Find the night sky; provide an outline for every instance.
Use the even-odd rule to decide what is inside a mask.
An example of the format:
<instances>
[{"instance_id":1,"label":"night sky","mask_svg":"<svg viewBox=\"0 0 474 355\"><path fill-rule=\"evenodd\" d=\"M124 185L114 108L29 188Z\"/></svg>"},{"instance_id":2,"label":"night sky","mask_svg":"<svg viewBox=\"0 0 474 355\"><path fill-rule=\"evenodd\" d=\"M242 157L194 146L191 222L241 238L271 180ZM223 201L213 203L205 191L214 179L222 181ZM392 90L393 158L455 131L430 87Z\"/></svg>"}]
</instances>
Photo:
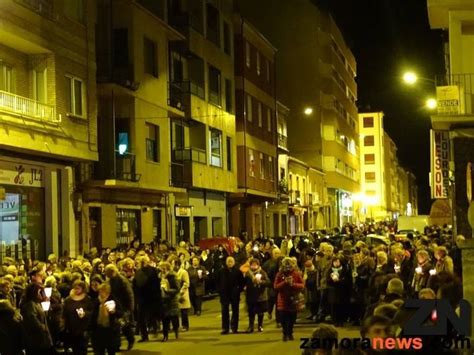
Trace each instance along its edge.
<instances>
[{"instance_id":1,"label":"night sky","mask_svg":"<svg viewBox=\"0 0 474 355\"><path fill-rule=\"evenodd\" d=\"M430 168L430 154L429 139L430 119L429 114L423 107L426 97L435 95L434 84L420 81L416 88L404 86L401 82L401 75L407 69L417 72L419 76L432 79L438 74L442 74L444 70L443 39L445 35L442 30L430 30L425 0L312 0L320 6L328 8L334 16L357 60L358 105L360 113L368 110L385 111L385 129L398 146L398 156L402 165L416 175L419 188L419 214L428 214L431 203L428 176Z\"/></svg>"}]
</instances>

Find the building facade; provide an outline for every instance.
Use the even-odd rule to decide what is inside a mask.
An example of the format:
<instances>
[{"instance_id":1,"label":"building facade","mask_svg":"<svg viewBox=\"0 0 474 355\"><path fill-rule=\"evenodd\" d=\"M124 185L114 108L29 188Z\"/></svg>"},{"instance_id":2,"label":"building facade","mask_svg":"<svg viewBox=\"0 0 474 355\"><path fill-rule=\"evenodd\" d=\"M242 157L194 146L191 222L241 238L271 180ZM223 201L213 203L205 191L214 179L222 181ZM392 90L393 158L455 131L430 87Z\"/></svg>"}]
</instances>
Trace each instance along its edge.
<instances>
[{"instance_id":1,"label":"building facade","mask_svg":"<svg viewBox=\"0 0 474 355\"><path fill-rule=\"evenodd\" d=\"M47 0L39 2L6 0L1 3L0 23L0 193L0 258L7 256L22 258L26 257L43 260L48 253L58 253L67 249L72 256L81 251L81 230L78 216L82 213L80 195L75 190L75 168L82 163L98 160L96 87L95 80L95 30L96 14L94 1L67 1Z\"/></svg>"},{"instance_id":2,"label":"building facade","mask_svg":"<svg viewBox=\"0 0 474 355\"><path fill-rule=\"evenodd\" d=\"M237 193L230 195L228 201L230 216L230 235L238 235L243 231L247 232L250 238L255 238L261 233L266 236L274 237L279 232L280 224L280 217L268 211L268 206L274 203L277 197L277 186L278 182L277 167L277 143L275 80L274 66L276 50L271 44L260 32L241 16L235 15L234 22L236 122L237 168Z\"/></svg>"},{"instance_id":3,"label":"building facade","mask_svg":"<svg viewBox=\"0 0 474 355\"><path fill-rule=\"evenodd\" d=\"M325 171L328 187L328 197L331 205L330 214L330 227L354 220L353 194L359 192L359 167L357 111L357 87L355 82L356 62L341 33L330 15L320 10L308 0L294 2L263 0L257 2L249 0L242 0L235 4L238 10L264 33L278 50L276 69L278 74L277 87L277 97L290 108L291 118L288 122L288 146L293 156L316 169Z\"/></svg>"}]
</instances>

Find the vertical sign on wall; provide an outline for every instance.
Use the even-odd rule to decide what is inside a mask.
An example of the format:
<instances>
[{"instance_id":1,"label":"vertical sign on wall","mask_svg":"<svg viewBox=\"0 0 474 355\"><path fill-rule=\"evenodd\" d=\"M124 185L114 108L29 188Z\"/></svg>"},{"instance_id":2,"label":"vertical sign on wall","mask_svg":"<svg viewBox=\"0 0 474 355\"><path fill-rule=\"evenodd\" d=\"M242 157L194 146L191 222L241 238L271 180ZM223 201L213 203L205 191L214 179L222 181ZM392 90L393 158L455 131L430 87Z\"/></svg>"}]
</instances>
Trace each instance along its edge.
<instances>
[{"instance_id":1,"label":"vertical sign on wall","mask_svg":"<svg viewBox=\"0 0 474 355\"><path fill-rule=\"evenodd\" d=\"M449 160L450 156L449 145L449 132L447 131L431 130L431 194L433 199L447 199L449 190Z\"/></svg>"}]
</instances>

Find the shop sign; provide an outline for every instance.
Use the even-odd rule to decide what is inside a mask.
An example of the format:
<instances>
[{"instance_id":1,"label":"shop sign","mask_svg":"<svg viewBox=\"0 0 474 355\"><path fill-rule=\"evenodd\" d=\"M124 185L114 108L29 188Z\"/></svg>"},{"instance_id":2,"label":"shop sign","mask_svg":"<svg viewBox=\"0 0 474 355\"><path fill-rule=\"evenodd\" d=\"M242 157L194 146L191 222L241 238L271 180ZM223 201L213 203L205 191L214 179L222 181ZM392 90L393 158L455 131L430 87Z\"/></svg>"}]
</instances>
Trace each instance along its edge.
<instances>
[{"instance_id":1,"label":"shop sign","mask_svg":"<svg viewBox=\"0 0 474 355\"><path fill-rule=\"evenodd\" d=\"M431 185L432 199L448 199L449 183L449 160L450 156L449 143L449 131L439 131L431 130L431 179L432 177Z\"/></svg>"},{"instance_id":2,"label":"shop sign","mask_svg":"<svg viewBox=\"0 0 474 355\"><path fill-rule=\"evenodd\" d=\"M456 115L460 113L460 94L458 86L439 86L436 88L437 96L437 104L438 114L443 115Z\"/></svg>"},{"instance_id":3,"label":"shop sign","mask_svg":"<svg viewBox=\"0 0 474 355\"><path fill-rule=\"evenodd\" d=\"M0 161L0 184L7 185L16 185L34 187L44 187L44 167L21 163L12 162L8 161Z\"/></svg>"},{"instance_id":4,"label":"shop sign","mask_svg":"<svg viewBox=\"0 0 474 355\"><path fill-rule=\"evenodd\" d=\"M175 209L175 216L178 217L191 217L191 206L176 206Z\"/></svg>"}]
</instances>

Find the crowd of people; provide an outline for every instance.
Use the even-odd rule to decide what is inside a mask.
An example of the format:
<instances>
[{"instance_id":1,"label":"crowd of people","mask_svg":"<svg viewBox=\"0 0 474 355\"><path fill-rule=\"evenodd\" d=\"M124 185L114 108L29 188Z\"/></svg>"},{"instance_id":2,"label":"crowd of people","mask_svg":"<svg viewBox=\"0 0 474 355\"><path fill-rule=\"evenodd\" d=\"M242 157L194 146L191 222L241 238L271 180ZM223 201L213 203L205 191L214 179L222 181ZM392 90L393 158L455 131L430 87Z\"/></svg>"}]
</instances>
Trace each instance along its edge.
<instances>
[{"instance_id":1,"label":"crowd of people","mask_svg":"<svg viewBox=\"0 0 474 355\"><path fill-rule=\"evenodd\" d=\"M283 342L294 340L293 329L298 313L305 309L308 322L358 325L368 337L374 329L378 329L378 336L389 336L391 329L403 328L403 303L408 298L447 298L455 310L462 298L460 245L464 238L459 235L454 243L451 233L440 228L427 229L422 236L408 235L400 240L395 239L389 225L378 224L367 226L345 225L343 238L337 243L323 236L285 237L277 241L261 236L254 240L243 240L230 251L220 244L211 250L202 250L183 241L174 247L165 242L142 244L137 239L125 249L91 249L88 254L75 257L50 255L47 261L15 260L6 257L0 269L0 354L53 354L60 346L76 355L86 354L90 343L95 354L115 354L120 348L121 336L125 337L129 349L133 348L136 334L141 342L149 341L149 334L162 333L161 341L168 341L170 331L177 340L180 333L190 330L190 311L197 317L201 316L203 297L209 294L219 295L222 316L221 334L237 333L239 329L239 307L243 293L248 315L247 333L262 332L264 317L274 318L281 329ZM389 244L370 245L364 237L375 230L390 237Z\"/></svg>"}]
</instances>

